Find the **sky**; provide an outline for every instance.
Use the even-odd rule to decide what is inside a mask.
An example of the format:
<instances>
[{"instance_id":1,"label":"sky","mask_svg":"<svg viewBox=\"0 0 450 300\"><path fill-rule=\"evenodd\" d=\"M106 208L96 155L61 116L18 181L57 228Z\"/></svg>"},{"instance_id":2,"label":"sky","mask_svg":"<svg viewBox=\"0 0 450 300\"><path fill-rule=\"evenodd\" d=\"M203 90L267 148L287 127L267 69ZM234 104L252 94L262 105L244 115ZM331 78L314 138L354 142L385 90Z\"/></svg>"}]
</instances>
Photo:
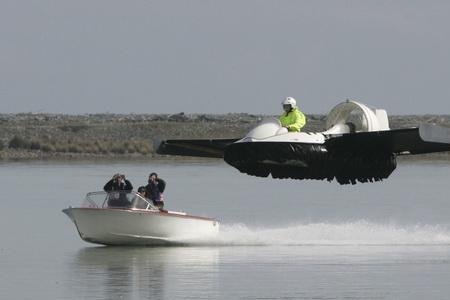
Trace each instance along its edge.
<instances>
[{"instance_id":1,"label":"sky","mask_svg":"<svg viewBox=\"0 0 450 300\"><path fill-rule=\"evenodd\" d=\"M299 106L305 113L327 113L336 104L349 99L387 110L389 114L450 114L450 1L379 0L370 1L230 0L224 1L188 0L171 1L99 0L0 0L0 113L16 113L20 112L81 114L88 113L218 113L240 112L271 115L281 113L281 101L290 96L296 98Z\"/></svg>"}]
</instances>

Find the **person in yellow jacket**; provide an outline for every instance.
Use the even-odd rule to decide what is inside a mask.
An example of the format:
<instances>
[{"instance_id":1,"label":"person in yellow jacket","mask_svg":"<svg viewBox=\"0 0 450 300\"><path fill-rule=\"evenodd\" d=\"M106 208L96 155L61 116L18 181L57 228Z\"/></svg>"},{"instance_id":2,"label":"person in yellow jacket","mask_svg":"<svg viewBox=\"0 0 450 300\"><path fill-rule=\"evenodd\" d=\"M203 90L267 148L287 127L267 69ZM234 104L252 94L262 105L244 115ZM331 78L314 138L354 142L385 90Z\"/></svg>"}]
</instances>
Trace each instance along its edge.
<instances>
[{"instance_id":1,"label":"person in yellow jacket","mask_svg":"<svg viewBox=\"0 0 450 300\"><path fill-rule=\"evenodd\" d=\"M306 118L304 114L300 111L296 105L296 100L291 97L287 97L282 103L283 108L284 112L279 119L281 123L282 127L286 128L290 132L299 132L306 123Z\"/></svg>"}]
</instances>

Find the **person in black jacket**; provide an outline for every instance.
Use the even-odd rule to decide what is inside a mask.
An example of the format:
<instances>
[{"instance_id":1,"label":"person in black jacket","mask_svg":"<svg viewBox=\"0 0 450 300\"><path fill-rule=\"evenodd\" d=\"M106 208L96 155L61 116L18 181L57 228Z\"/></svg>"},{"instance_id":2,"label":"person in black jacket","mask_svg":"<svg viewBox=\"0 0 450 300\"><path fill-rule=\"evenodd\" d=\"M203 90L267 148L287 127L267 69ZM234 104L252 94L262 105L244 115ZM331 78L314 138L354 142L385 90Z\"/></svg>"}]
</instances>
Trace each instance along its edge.
<instances>
[{"instance_id":1,"label":"person in black jacket","mask_svg":"<svg viewBox=\"0 0 450 300\"><path fill-rule=\"evenodd\" d=\"M104 189L105 192L118 191L132 191L133 187L130 181L126 179L124 174L117 174L113 175L112 179L105 184Z\"/></svg>"},{"instance_id":2,"label":"person in black jacket","mask_svg":"<svg viewBox=\"0 0 450 300\"><path fill-rule=\"evenodd\" d=\"M127 198L127 193L132 191L133 187L130 181L126 179L124 174L115 174L111 180L106 183L104 187L104 191L110 193L108 196L109 197L108 202L108 206L124 207L128 207L130 204ZM113 192L120 192L118 193L111 193Z\"/></svg>"},{"instance_id":3,"label":"person in black jacket","mask_svg":"<svg viewBox=\"0 0 450 300\"><path fill-rule=\"evenodd\" d=\"M164 200L163 193L165 189L166 185L165 181L163 179L159 178L157 174L152 172L149 176L148 183L146 187L146 197L152 200L155 206L160 207L158 208L162 209L164 205Z\"/></svg>"}]
</instances>

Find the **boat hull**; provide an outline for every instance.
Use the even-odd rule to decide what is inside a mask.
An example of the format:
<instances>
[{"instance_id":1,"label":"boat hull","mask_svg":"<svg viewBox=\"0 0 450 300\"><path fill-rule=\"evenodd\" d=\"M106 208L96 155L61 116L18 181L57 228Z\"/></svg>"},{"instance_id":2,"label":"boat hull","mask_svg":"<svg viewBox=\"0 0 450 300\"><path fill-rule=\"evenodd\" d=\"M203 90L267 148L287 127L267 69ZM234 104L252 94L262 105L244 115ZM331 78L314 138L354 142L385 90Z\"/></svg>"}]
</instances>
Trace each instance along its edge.
<instances>
[{"instance_id":1,"label":"boat hull","mask_svg":"<svg viewBox=\"0 0 450 300\"><path fill-rule=\"evenodd\" d=\"M109 245L156 245L185 244L191 242L204 240L216 236L219 229L219 223L213 219L168 212L103 208L69 208L62 211L68 215L75 224L81 238L85 241L98 244Z\"/></svg>"}]
</instances>

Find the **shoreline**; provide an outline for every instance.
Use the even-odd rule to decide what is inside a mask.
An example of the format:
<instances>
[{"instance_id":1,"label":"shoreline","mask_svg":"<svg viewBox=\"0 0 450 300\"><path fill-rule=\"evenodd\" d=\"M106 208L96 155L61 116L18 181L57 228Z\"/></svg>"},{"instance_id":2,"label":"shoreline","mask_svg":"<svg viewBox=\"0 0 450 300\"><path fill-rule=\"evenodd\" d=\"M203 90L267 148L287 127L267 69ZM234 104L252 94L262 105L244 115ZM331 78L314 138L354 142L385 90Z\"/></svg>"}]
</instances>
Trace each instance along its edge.
<instances>
[{"instance_id":1,"label":"shoreline","mask_svg":"<svg viewBox=\"0 0 450 300\"><path fill-rule=\"evenodd\" d=\"M254 115L242 113L216 114L133 114L95 114L79 115L21 113L19 114L0 114L0 161L22 161L45 160L61 161L84 160L157 160L163 158L167 160L189 160L189 158L173 156L169 157L157 155L154 150L155 145L154 141L170 139L241 138L263 119L277 117L268 115ZM389 121L391 129L414 127L422 123L430 123L450 127L450 115L406 115L404 116L390 116ZM303 131L319 132L324 129L326 116L318 114L307 114L307 124ZM439 153L401 157L402 160L450 160L450 152Z\"/></svg>"},{"instance_id":2,"label":"shoreline","mask_svg":"<svg viewBox=\"0 0 450 300\"><path fill-rule=\"evenodd\" d=\"M154 155L131 156L127 155L107 156L70 153L66 155L60 155L40 156L35 153L31 153L28 155L26 154L19 157L14 156L8 157L0 157L0 163L8 163L45 162L58 163L81 162L120 163L145 162L149 163L154 162L206 162L223 162L223 158L192 157L188 156ZM410 155L401 155L397 156L397 163L436 162L441 162L445 164L450 164L450 152L443 152L441 153Z\"/></svg>"}]
</instances>

